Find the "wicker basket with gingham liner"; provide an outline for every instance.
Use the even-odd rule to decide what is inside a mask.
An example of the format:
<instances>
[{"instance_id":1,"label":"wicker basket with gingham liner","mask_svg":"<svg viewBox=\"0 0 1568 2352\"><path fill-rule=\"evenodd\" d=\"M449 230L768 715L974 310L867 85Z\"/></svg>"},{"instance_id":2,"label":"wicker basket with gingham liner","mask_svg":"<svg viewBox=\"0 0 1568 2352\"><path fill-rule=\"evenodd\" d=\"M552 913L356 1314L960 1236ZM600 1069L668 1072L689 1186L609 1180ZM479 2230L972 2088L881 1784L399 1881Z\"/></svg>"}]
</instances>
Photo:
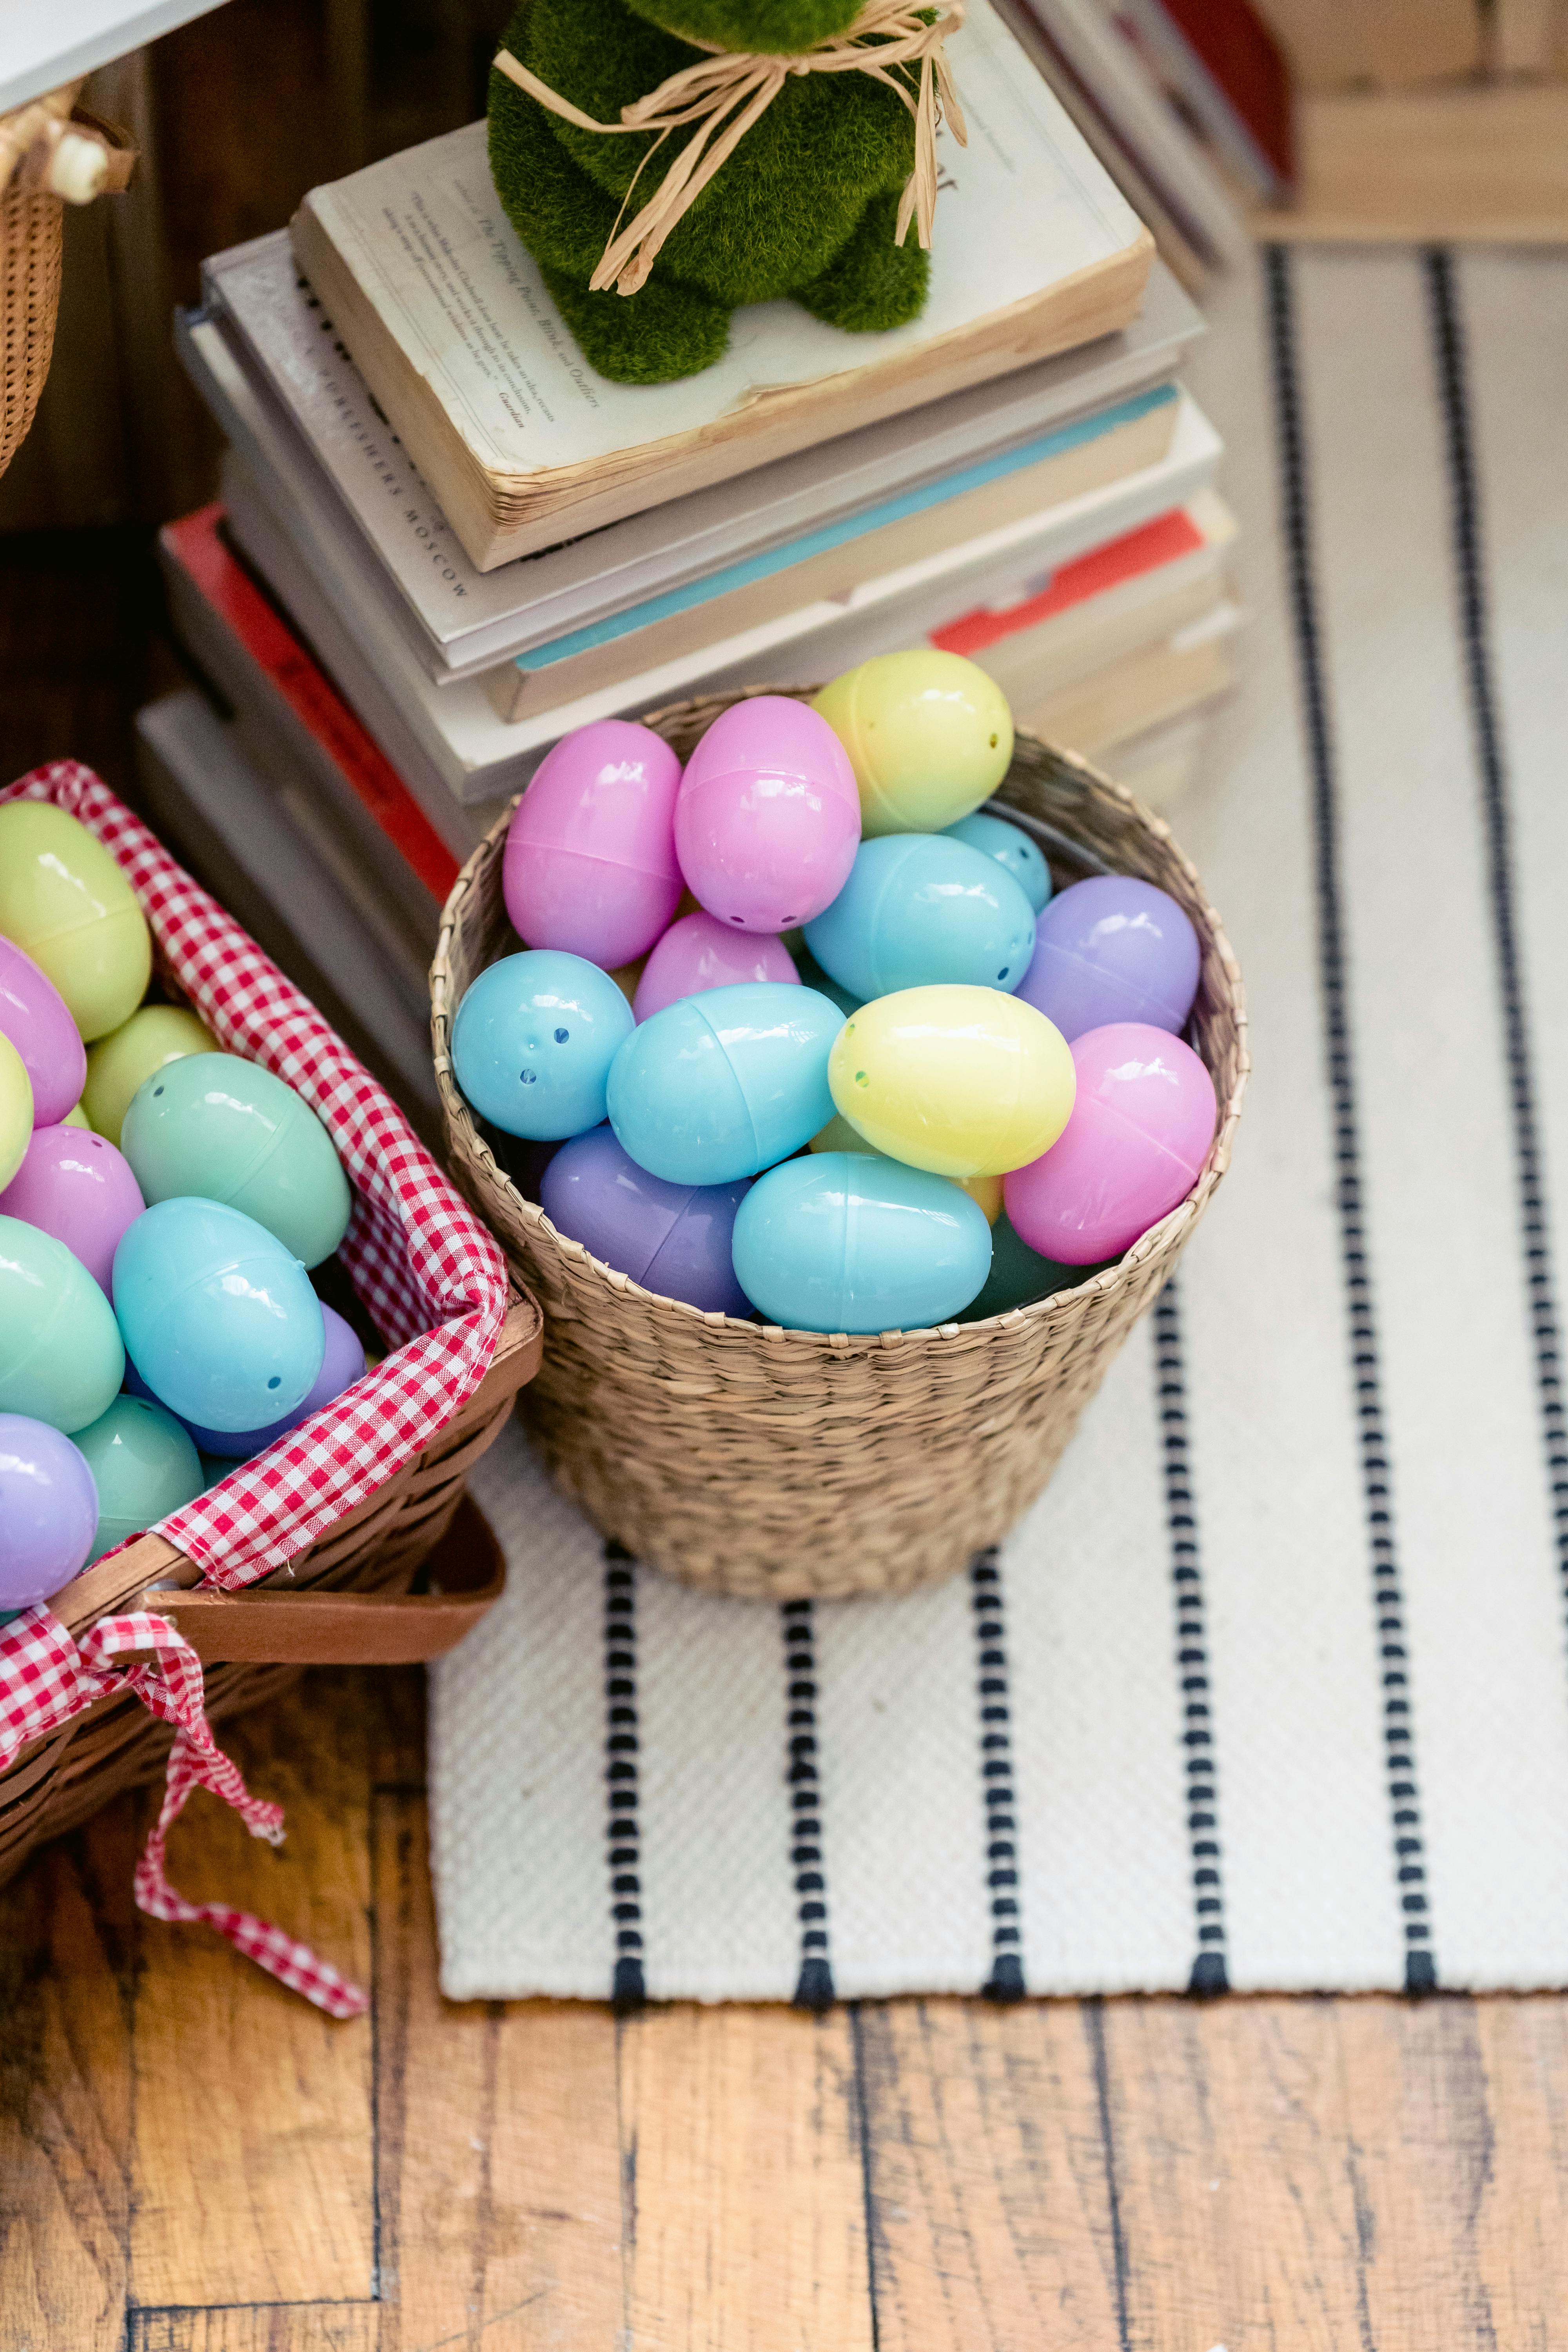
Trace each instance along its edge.
<instances>
[{"instance_id":1,"label":"wicker basket with gingham liner","mask_svg":"<svg viewBox=\"0 0 1568 2352\"><path fill-rule=\"evenodd\" d=\"M103 1558L54 1598L0 1627L0 1881L15 1871L37 1842L79 1822L121 1787L160 1774L177 1736L166 1706L174 1654L202 1712L202 1676L188 1655L215 1664L204 1691L207 1722L268 1696L310 1660L394 1662L448 1647L498 1589L495 1549L463 1491L468 1469L495 1437L539 1360L542 1318L533 1298L510 1287L500 1255L392 1103L310 1003L89 771L71 761L37 771L1 795L45 798L76 815L106 845L132 882L153 934L160 979L194 1006L222 1045L273 1070L302 1093L329 1128L355 1192L353 1213L339 1257L390 1352L342 1398L147 1533ZM163 1881L159 1866L138 1896L165 1917L190 1916ZM439 1593L404 1598L416 1570L440 1545ZM157 1668L132 1660L156 1625L178 1630Z\"/></svg>"},{"instance_id":2,"label":"wicker basket with gingham liner","mask_svg":"<svg viewBox=\"0 0 1568 2352\"><path fill-rule=\"evenodd\" d=\"M451 1023L464 992L488 962L516 947L500 896L504 818L466 864L447 904L431 975L435 1056L454 1178L507 1245L516 1273L538 1292L547 1318L547 1355L527 1404L555 1479L606 1535L685 1581L733 1594L785 1597L900 1591L952 1574L1005 1530L1046 1484L1080 1414L1131 1325L1159 1293L1228 1163L1248 1066L1240 971L1194 870L1163 823L1091 767L1023 733L997 801L1046 829L1057 884L1105 869L1143 876L1179 899L1202 941L1201 983L1188 1034L1214 1076L1222 1115L1194 1190L1111 1269L1046 1301L985 1321L871 1337L826 1336L758 1326L656 1297L561 1235L501 1170L454 1082L449 1055ZM684 759L717 715L742 696L726 693L673 705L647 719Z\"/></svg>"}]
</instances>

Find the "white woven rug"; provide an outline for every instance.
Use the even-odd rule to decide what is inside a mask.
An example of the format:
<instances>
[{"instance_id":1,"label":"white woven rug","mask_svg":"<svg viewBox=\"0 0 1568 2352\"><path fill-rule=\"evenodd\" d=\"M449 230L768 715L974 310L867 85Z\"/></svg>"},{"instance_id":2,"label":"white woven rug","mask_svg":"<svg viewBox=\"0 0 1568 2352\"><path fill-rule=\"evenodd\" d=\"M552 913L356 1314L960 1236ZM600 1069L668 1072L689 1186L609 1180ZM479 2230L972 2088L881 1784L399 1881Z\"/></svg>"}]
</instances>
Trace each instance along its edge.
<instances>
[{"instance_id":1,"label":"white woven rug","mask_svg":"<svg viewBox=\"0 0 1568 2352\"><path fill-rule=\"evenodd\" d=\"M1241 955L1257 1064L1235 1166L1163 1307L1128 1342L1051 1487L994 1565L904 1601L773 1606L703 1599L618 1560L542 1485L514 1433L474 1480L510 1547L507 1601L436 1676L431 1768L445 1986L450 1995L823 1998L939 1989L1530 1987L1568 1983L1568 1685L1563 1581L1568 1517L1553 1235L1568 1235L1568 265L1551 257L1321 253L1278 262L1226 287L1189 380L1230 444L1225 489L1242 520L1243 689L1217 725L1215 771L1173 814Z\"/></svg>"}]
</instances>

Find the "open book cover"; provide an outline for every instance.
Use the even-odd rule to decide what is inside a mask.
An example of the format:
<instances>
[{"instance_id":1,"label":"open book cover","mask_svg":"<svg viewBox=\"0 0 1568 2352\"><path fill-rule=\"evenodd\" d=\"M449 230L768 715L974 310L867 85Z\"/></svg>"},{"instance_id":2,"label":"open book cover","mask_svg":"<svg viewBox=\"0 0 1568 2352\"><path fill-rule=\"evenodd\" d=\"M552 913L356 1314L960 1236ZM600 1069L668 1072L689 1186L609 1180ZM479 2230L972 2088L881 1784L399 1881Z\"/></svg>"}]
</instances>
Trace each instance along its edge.
<instances>
[{"instance_id":1,"label":"open book cover","mask_svg":"<svg viewBox=\"0 0 1568 2352\"><path fill-rule=\"evenodd\" d=\"M503 212L490 179L482 121L310 193L290 226L297 257L474 562L484 571L516 555L1033 362L1126 325L1139 310L1153 251L1148 234L1005 26L984 0L975 0L951 52L970 134L963 149L944 131L929 299L919 320L881 334L848 335L784 300L737 310L725 358L702 373L657 386L612 383L590 370Z\"/></svg>"}]
</instances>

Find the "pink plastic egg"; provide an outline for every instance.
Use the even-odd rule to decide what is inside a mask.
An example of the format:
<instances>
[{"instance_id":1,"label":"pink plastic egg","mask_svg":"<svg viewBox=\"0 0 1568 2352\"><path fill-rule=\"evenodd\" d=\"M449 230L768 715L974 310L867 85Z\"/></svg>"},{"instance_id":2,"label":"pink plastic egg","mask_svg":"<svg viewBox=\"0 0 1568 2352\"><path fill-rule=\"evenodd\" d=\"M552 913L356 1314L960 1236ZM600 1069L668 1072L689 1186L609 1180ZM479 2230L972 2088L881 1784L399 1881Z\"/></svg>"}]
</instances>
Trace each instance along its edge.
<instances>
[{"instance_id":1,"label":"pink plastic egg","mask_svg":"<svg viewBox=\"0 0 1568 2352\"><path fill-rule=\"evenodd\" d=\"M827 722L806 705L785 697L760 696L734 705L712 723L695 749L682 780L675 817L676 844L684 877L703 907L729 928L774 935L809 920L831 904L848 877L860 837L860 802L849 757Z\"/></svg>"},{"instance_id":2,"label":"pink plastic egg","mask_svg":"<svg viewBox=\"0 0 1568 2352\"><path fill-rule=\"evenodd\" d=\"M10 1038L27 1071L33 1089L35 1126L48 1126L63 1119L79 1099L85 1080L86 1048L63 998L33 960L11 941L0 936L0 1032Z\"/></svg>"},{"instance_id":3,"label":"pink plastic egg","mask_svg":"<svg viewBox=\"0 0 1568 2352\"><path fill-rule=\"evenodd\" d=\"M65 1244L109 1296L114 1250L121 1235L146 1206L132 1171L118 1149L95 1132L57 1123L37 1128L18 1171L0 1196L0 1215L16 1217L50 1234Z\"/></svg>"},{"instance_id":4,"label":"pink plastic egg","mask_svg":"<svg viewBox=\"0 0 1568 2352\"><path fill-rule=\"evenodd\" d=\"M641 1023L678 999L715 988L755 981L772 981L799 985L799 974L782 940L775 937L731 929L711 914L700 910L675 922L649 954L633 1000L634 1016Z\"/></svg>"},{"instance_id":5,"label":"pink plastic egg","mask_svg":"<svg viewBox=\"0 0 1568 2352\"><path fill-rule=\"evenodd\" d=\"M611 971L644 954L669 923L682 893L672 828L681 768L674 751L649 729L613 719L588 725L562 739L542 762L511 820L503 857L502 887L508 916L527 947L563 950Z\"/></svg>"},{"instance_id":6,"label":"pink plastic egg","mask_svg":"<svg viewBox=\"0 0 1568 2352\"><path fill-rule=\"evenodd\" d=\"M1004 1178L1006 1216L1027 1246L1060 1264L1089 1265L1118 1256L1191 1192L1214 1139L1217 1102L1209 1073L1193 1049L1165 1032L1143 1024L1117 1024L1087 1032L1070 1046L1078 1082L1073 1109L1058 1140L1039 1158Z\"/></svg>"}]
</instances>

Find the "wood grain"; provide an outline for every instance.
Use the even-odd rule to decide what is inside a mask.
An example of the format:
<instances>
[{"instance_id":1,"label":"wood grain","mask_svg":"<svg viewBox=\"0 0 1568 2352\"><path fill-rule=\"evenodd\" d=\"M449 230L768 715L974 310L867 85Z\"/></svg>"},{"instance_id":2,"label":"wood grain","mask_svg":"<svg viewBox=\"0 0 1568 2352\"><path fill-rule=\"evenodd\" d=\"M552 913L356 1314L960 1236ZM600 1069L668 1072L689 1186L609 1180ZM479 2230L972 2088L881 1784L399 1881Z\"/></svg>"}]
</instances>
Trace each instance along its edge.
<instances>
[{"instance_id":1,"label":"wood grain","mask_svg":"<svg viewBox=\"0 0 1568 2352\"><path fill-rule=\"evenodd\" d=\"M381 2352L383 2313L375 2304L331 2304L254 2305L217 2310L136 2311L131 2315L123 2340L125 2352Z\"/></svg>"},{"instance_id":2,"label":"wood grain","mask_svg":"<svg viewBox=\"0 0 1568 2352\"><path fill-rule=\"evenodd\" d=\"M619 2063L626 2343L648 2352L869 2352L874 2341L866 2237L862 2134L852 2018L841 2010L821 2019L783 2009L679 2006L636 2015L621 2028Z\"/></svg>"}]
</instances>

